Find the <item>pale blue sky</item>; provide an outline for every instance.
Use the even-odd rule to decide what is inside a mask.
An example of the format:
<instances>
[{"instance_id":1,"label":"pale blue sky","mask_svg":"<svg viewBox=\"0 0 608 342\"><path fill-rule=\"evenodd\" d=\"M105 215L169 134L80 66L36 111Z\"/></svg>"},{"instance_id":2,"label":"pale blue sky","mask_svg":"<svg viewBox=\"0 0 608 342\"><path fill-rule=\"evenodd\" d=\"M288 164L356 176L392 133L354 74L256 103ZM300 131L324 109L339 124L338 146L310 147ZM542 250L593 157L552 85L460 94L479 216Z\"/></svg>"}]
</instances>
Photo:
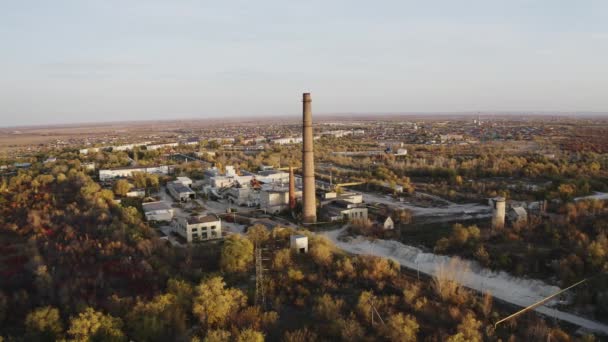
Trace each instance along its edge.
<instances>
[{"instance_id":1,"label":"pale blue sky","mask_svg":"<svg viewBox=\"0 0 608 342\"><path fill-rule=\"evenodd\" d=\"M477 111L608 111L608 0L548 0L340 1L336 0L312 1L77 0L0 0L0 126L31 124L127 120L299 114L301 92L312 91L315 113Z\"/></svg>"}]
</instances>

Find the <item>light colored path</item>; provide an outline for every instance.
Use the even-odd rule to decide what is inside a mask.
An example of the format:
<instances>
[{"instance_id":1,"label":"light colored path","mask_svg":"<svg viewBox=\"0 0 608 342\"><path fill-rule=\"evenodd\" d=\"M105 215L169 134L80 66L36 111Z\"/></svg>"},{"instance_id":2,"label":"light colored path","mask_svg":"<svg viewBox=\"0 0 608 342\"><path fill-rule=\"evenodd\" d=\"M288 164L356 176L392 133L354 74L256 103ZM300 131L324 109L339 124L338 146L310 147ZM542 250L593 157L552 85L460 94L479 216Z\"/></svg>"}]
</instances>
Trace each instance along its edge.
<instances>
[{"instance_id":1,"label":"light colored path","mask_svg":"<svg viewBox=\"0 0 608 342\"><path fill-rule=\"evenodd\" d=\"M523 307L530 305L558 291L558 287L549 285L539 280L514 277L505 272L496 272L480 266L477 262L468 261L468 269L461 273L457 280L466 287L482 292L489 292L498 299ZM391 259L403 266L433 276L440 265L449 263L452 257L427 253L415 247L409 246L393 240L379 240L371 241L362 237L357 237L344 242L338 238L345 228L320 234L327 237L339 248L347 252L355 254L367 254ZM541 306L534 310L551 317L554 317L590 330L608 335L608 326L604 324L545 306Z\"/></svg>"}]
</instances>

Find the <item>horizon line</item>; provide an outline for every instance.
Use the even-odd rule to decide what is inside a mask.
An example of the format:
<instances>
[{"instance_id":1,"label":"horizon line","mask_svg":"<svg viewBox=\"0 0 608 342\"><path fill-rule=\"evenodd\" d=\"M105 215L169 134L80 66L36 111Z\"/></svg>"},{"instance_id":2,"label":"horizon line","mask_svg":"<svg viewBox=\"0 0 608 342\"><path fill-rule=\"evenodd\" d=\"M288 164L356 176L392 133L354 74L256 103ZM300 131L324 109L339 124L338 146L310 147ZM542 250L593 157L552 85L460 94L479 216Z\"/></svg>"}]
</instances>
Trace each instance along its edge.
<instances>
[{"instance_id":1,"label":"horizon line","mask_svg":"<svg viewBox=\"0 0 608 342\"><path fill-rule=\"evenodd\" d=\"M438 116L471 116L475 115L498 116L518 116L529 115L539 117L548 117L546 116L561 117L574 115L578 118L608 116L608 111L546 111L542 110L526 111L512 111L489 110L485 111L437 111L387 112L353 112L321 113L313 114L314 117L329 117L334 116L338 117L353 116L358 117L368 115L376 117L381 116L410 116L408 117L433 115ZM257 115L254 117L243 115L227 117L222 117L221 114L205 117L181 117L169 119L135 119L104 121L83 121L33 124L27 124L4 126L0 126L0 129L37 128L56 128L76 126L78 125L85 126L103 125L126 124L148 123L163 122L175 122L191 120L195 121L210 120L221 120L230 121L246 119L253 119L257 120L281 117L286 121L296 118L302 114L271 114Z\"/></svg>"}]
</instances>

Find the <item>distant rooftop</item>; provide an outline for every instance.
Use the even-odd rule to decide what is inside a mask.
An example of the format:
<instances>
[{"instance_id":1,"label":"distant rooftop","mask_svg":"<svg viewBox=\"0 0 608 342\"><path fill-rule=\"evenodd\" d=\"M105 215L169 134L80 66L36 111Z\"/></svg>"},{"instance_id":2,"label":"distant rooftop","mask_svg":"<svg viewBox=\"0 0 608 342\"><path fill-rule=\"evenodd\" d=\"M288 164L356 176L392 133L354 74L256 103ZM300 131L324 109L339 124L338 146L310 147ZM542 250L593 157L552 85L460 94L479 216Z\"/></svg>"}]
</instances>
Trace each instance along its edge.
<instances>
[{"instance_id":1,"label":"distant rooftop","mask_svg":"<svg viewBox=\"0 0 608 342\"><path fill-rule=\"evenodd\" d=\"M142 205L143 210L146 211L168 210L172 208L171 207L167 202L161 201L156 202L144 203Z\"/></svg>"}]
</instances>

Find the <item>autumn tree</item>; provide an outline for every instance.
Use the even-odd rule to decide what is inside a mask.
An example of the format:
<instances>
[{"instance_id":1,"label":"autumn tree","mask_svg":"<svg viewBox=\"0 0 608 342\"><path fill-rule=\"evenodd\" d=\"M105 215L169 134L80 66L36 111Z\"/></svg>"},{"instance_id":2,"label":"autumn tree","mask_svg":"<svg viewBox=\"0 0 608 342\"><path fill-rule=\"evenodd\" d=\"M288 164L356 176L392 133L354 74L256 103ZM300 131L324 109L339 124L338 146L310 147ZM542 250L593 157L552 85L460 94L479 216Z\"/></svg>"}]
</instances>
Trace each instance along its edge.
<instances>
[{"instance_id":1,"label":"autumn tree","mask_svg":"<svg viewBox=\"0 0 608 342\"><path fill-rule=\"evenodd\" d=\"M203 342L230 342L232 334L228 331L224 330L208 330Z\"/></svg>"},{"instance_id":2,"label":"autumn tree","mask_svg":"<svg viewBox=\"0 0 608 342\"><path fill-rule=\"evenodd\" d=\"M221 277L213 277L203 282L195 288L196 294L193 301L193 313L205 327L222 328L230 317L246 305L247 298L243 292L237 289L225 288L225 283Z\"/></svg>"},{"instance_id":3,"label":"autumn tree","mask_svg":"<svg viewBox=\"0 0 608 342\"><path fill-rule=\"evenodd\" d=\"M247 271L253 260L253 253L254 247L252 242L238 234L233 234L226 238L221 252L220 265L223 271L230 273L243 272Z\"/></svg>"},{"instance_id":4,"label":"autumn tree","mask_svg":"<svg viewBox=\"0 0 608 342\"><path fill-rule=\"evenodd\" d=\"M44 306L36 309L28 314L25 320L26 335L28 339L39 341L54 341L59 339L63 331L63 327L60 316L59 310L50 306Z\"/></svg>"},{"instance_id":5,"label":"autumn tree","mask_svg":"<svg viewBox=\"0 0 608 342\"><path fill-rule=\"evenodd\" d=\"M481 342L483 337L480 331L481 322L476 319L473 313L469 312L463 319L457 328L458 333L448 338L448 342L464 341L477 342Z\"/></svg>"},{"instance_id":6,"label":"autumn tree","mask_svg":"<svg viewBox=\"0 0 608 342\"><path fill-rule=\"evenodd\" d=\"M85 342L98 340L101 341L114 341L118 342L127 340L122 330L123 324L121 319L96 311L92 308L88 307L81 313L77 316L71 318L68 333L71 336L73 341L80 342Z\"/></svg>"},{"instance_id":7,"label":"autumn tree","mask_svg":"<svg viewBox=\"0 0 608 342\"><path fill-rule=\"evenodd\" d=\"M275 270L282 270L286 269L290 266L292 262L291 257L291 251L288 247L283 249L279 250L274 254L272 261L272 268Z\"/></svg>"},{"instance_id":8,"label":"autumn tree","mask_svg":"<svg viewBox=\"0 0 608 342\"><path fill-rule=\"evenodd\" d=\"M344 301L340 299L334 299L330 294L325 294L317 298L316 303L313 308L313 312L320 320L333 322L340 318L341 314L340 312L344 304Z\"/></svg>"},{"instance_id":9,"label":"autumn tree","mask_svg":"<svg viewBox=\"0 0 608 342\"><path fill-rule=\"evenodd\" d=\"M311 241L312 245L309 252L315 263L320 266L329 267L331 264L333 257L332 247L330 242L324 238L318 237Z\"/></svg>"},{"instance_id":10,"label":"autumn tree","mask_svg":"<svg viewBox=\"0 0 608 342\"><path fill-rule=\"evenodd\" d=\"M264 342L265 338L264 339L264 334L258 331L256 331L252 329L245 329L239 333L236 339L236 342Z\"/></svg>"},{"instance_id":11,"label":"autumn tree","mask_svg":"<svg viewBox=\"0 0 608 342\"><path fill-rule=\"evenodd\" d=\"M393 342L410 342L417 341L417 337L419 326L415 318L410 315L404 315L400 312L389 317L386 323L382 328L382 334L389 340Z\"/></svg>"},{"instance_id":12,"label":"autumn tree","mask_svg":"<svg viewBox=\"0 0 608 342\"><path fill-rule=\"evenodd\" d=\"M113 188L114 193L119 196L126 196L126 195L130 190L132 186L127 180L123 179L120 179L114 183Z\"/></svg>"},{"instance_id":13,"label":"autumn tree","mask_svg":"<svg viewBox=\"0 0 608 342\"><path fill-rule=\"evenodd\" d=\"M264 225L260 224L256 224L248 228L247 233L247 238L256 246L261 244L265 242L269 239L270 235L269 231L268 230Z\"/></svg>"},{"instance_id":14,"label":"autumn tree","mask_svg":"<svg viewBox=\"0 0 608 342\"><path fill-rule=\"evenodd\" d=\"M138 301L132 310L127 316L127 325L131 335L135 340L146 341L165 341L179 336L185 332L186 328L186 312L178 305L176 296L172 294L165 294L154 297L150 302Z\"/></svg>"},{"instance_id":15,"label":"autumn tree","mask_svg":"<svg viewBox=\"0 0 608 342\"><path fill-rule=\"evenodd\" d=\"M283 341L287 342L314 342L318 341L318 335L313 331L307 328L298 329L293 331L289 331L285 332Z\"/></svg>"}]
</instances>

